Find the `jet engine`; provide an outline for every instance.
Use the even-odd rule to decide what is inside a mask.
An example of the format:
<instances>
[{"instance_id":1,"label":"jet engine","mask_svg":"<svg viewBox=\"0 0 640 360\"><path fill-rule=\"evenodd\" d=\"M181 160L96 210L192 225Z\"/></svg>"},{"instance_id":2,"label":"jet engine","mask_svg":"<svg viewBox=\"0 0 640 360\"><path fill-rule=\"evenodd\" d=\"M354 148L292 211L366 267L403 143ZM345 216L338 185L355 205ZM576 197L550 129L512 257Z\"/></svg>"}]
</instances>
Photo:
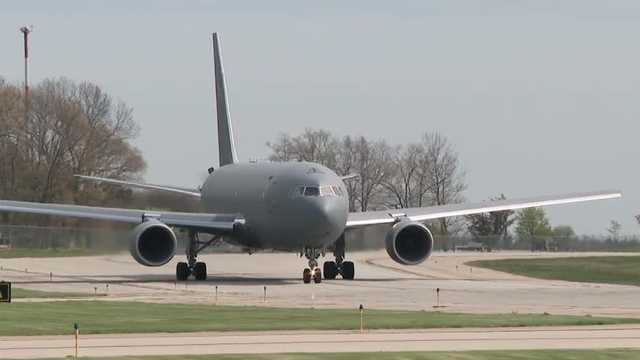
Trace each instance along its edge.
<instances>
[{"instance_id":1,"label":"jet engine","mask_svg":"<svg viewBox=\"0 0 640 360\"><path fill-rule=\"evenodd\" d=\"M387 252L392 259L397 262L404 265L416 265L421 263L429 257L433 248L433 236L427 227L421 223L409 221L402 221L395 224L387 234L385 240L386 248Z\"/></svg>"},{"instance_id":2,"label":"jet engine","mask_svg":"<svg viewBox=\"0 0 640 360\"><path fill-rule=\"evenodd\" d=\"M175 234L172 229L162 222L155 220L150 220L142 223L134 228L129 241L130 253L137 262L145 266L161 266L167 263L174 257L177 247L177 239Z\"/></svg>"}]
</instances>

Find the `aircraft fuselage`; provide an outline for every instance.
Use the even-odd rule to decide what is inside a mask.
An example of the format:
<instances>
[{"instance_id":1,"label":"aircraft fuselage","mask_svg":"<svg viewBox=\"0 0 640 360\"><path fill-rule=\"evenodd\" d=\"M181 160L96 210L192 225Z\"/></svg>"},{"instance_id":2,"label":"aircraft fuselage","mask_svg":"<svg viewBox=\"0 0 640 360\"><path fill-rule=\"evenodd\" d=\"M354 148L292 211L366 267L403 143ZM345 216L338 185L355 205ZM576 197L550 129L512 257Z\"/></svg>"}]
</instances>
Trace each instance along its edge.
<instances>
[{"instance_id":1,"label":"aircraft fuselage","mask_svg":"<svg viewBox=\"0 0 640 360\"><path fill-rule=\"evenodd\" d=\"M250 248L298 251L306 247L320 249L335 242L345 229L348 213L348 195L341 178L331 170L319 164L304 162L266 163L268 162L230 164L215 170L206 180L201 190L203 205L208 212L217 213L236 213L242 215L246 222L245 236L232 240Z\"/></svg>"}]
</instances>

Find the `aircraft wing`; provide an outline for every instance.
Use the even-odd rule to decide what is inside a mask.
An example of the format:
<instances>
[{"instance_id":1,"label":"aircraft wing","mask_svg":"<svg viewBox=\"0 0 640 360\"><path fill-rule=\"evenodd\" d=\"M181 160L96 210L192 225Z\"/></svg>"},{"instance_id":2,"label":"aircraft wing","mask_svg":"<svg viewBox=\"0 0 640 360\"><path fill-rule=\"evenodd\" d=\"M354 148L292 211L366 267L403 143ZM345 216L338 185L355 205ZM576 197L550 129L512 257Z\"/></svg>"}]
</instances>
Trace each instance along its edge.
<instances>
[{"instance_id":1,"label":"aircraft wing","mask_svg":"<svg viewBox=\"0 0 640 360\"><path fill-rule=\"evenodd\" d=\"M74 205L8 201L0 200L0 212L10 212L72 217L79 218L103 220L137 224L149 219L155 219L169 226L192 229L204 232L219 233L233 232L234 226L245 223L241 215L237 214L186 213L178 212L159 211L95 207Z\"/></svg>"},{"instance_id":2,"label":"aircraft wing","mask_svg":"<svg viewBox=\"0 0 640 360\"><path fill-rule=\"evenodd\" d=\"M150 190L155 190L176 193L200 198L201 194L199 190L163 185L150 184L138 183L114 179L97 177L80 175L74 175L81 179L86 180L100 182L128 187L138 188Z\"/></svg>"},{"instance_id":3,"label":"aircraft wing","mask_svg":"<svg viewBox=\"0 0 640 360\"><path fill-rule=\"evenodd\" d=\"M551 196L547 196L519 199L512 199L474 203L467 203L428 207L397 209L390 210L350 213L347 222L347 228L361 226L377 224L393 223L402 218L407 218L413 221L423 221L442 218L500 211L565 204L599 200L617 198L622 196L621 192L615 191L602 191Z\"/></svg>"}]
</instances>

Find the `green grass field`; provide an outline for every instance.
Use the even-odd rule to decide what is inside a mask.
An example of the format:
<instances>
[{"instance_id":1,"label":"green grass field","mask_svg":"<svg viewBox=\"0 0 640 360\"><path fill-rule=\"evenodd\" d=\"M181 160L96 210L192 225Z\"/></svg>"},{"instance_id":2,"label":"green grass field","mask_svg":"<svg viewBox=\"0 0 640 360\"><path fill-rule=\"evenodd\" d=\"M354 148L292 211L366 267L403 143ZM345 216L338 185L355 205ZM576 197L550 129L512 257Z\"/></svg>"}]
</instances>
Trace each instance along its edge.
<instances>
[{"instance_id":1,"label":"green grass field","mask_svg":"<svg viewBox=\"0 0 640 360\"><path fill-rule=\"evenodd\" d=\"M71 298L94 297L94 294L86 293L60 292L53 292L34 290L17 288L13 287L12 290L12 299L22 299L26 298L39 299L52 299ZM105 294L98 294L98 296L105 296Z\"/></svg>"},{"instance_id":2,"label":"green grass field","mask_svg":"<svg viewBox=\"0 0 640 360\"><path fill-rule=\"evenodd\" d=\"M252 307L179 304L158 304L134 302L92 301L56 301L52 302L0 304L0 336L69 334L74 322L79 321L83 333L139 333L162 332L226 331L305 330L359 329L359 312L355 309L297 309ZM367 310L365 318L367 329L445 328L454 327L500 327L619 324L624 323L640 323L640 319L608 318L581 316L530 314L469 314L416 311Z\"/></svg>"},{"instance_id":3,"label":"green grass field","mask_svg":"<svg viewBox=\"0 0 640 360\"><path fill-rule=\"evenodd\" d=\"M99 249L71 248L57 249L38 249L12 248L14 249L0 251L0 258L13 258L36 257L36 258L43 257L67 257L90 256L119 253L115 250Z\"/></svg>"},{"instance_id":4,"label":"green grass field","mask_svg":"<svg viewBox=\"0 0 640 360\"><path fill-rule=\"evenodd\" d=\"M581 282L585 282L619 284L640 286L640 256L597 256L595 257L574 257L560 258L526 259L482 260L468 263L467 265L487 268L505 272L537 278Z\"/></svg>"},{"instance_id":5,"label":"green grass field","mask_svg":"<svg viewBox=\"0 0 640 360\"><path fill-rule=\"evenodd\" d=\"M150 356L106 357L94 358L80 357L80 359L94 360L244 360L334 360L469 360L635 360L640 359L640 350L611 349L613 350L544 350L518 351L480 351L458 352L406 352L346 353L310 354L273 354L247 355L243 354L237 355L196 355L166 356Z\"/></svg>"}]
</instances>

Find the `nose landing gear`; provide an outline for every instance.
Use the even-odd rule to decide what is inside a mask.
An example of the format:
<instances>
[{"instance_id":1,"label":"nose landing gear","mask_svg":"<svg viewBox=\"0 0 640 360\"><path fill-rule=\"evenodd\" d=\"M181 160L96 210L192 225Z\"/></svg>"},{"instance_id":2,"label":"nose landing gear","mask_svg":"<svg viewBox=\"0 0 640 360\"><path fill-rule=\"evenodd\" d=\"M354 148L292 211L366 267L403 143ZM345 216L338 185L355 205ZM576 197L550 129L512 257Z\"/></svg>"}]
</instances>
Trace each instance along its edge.
<instances>
[{"instance_id":1,"label":"nose landing gear","mask_svg":"<svg viewBox=\"0 0 640 360\"><path fill-rule=\"evenodd\" d=\"M344 261L345 255L345 244L344 233L335 243L333 250L333 254L335 257L335 261L328 261L324 262L322 271L318 266L317 260L323 251L317 249L305 248L301 256L303 255L309 260L309 267L303 270L303 283L309 283L313 280L316 284L322 282L322 273L324 273L324 279L329 280L334 280L339 275L345 280L353 280L355 276L355 270L354 263L350 261Z\"/></svg>"},{"instance_id":2,"label":"nose landing gear","mask_svg":"<svg viewBox=\"0 0 640 360\"><path fill-rule=\"evenodd\" d=\"M321 253L318 249L304 248L304 256L309 260L309 266L303 270L303 283L307 284L313 280L315 284L316 283L321 283L322 279L322 270L318 266L317 260Z\"/></svg>"}]
</instances>

